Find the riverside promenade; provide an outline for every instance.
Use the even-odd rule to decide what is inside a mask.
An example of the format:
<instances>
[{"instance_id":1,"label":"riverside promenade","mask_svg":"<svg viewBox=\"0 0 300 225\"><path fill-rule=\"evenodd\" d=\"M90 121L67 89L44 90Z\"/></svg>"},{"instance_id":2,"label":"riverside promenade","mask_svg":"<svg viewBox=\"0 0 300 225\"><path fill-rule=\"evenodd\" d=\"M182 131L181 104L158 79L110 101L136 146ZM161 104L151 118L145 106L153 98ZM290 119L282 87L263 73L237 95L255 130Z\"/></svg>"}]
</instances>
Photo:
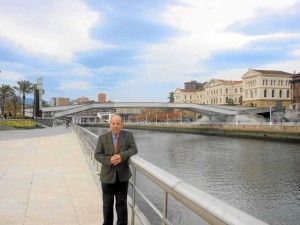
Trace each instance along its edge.
<instances>
[{"instance_id":1,"label":"riverside promenade","mask_svg":"<svg viewBox=\"0 0 300 225\"><path fill-rule=\"evenodd\" d=\"M101 225L103 221L102 214L102 201L101 190L98 173L82 149L77 135L73 132L71 126L68 130L65 126L63 126L49 128L26 130L4 130L0 131L0 225Z\"/></svg>"}]
</instances>

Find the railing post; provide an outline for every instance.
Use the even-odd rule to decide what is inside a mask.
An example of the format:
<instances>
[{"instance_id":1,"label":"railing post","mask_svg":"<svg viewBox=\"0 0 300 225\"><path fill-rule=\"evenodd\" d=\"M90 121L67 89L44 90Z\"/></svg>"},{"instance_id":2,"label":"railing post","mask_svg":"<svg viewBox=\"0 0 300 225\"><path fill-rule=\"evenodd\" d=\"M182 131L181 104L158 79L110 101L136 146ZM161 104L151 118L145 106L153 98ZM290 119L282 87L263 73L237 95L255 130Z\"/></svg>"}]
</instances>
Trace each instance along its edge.
<instances>
[{"instance_id":1,"label":"railing post","mask_svg":"<svg viewBox=\"0 0 300 225\"><path fill-rule=\"evenodd\" d=\"M166 222L164 221L167 221L167 210L168 206L167 208L168 204L168 194L165 190L164 192L163 201L163 218L162 225L166 225Z\"/></svg>"},{"instance_id":2,"label":"railing post","mask_svg":"<svg viewBox=\"0 0 300 225\"><path fill-rule=\"evenodd\" d=\"M134 212L135 207L136 195L135 195L136 179L136 169L137 168L133 167L132 172L132 204L131 209L132 207L131 211L132 209L131 220L131 225L134 225L135 219L135 210Z\"/></svg>"}]
</instances>

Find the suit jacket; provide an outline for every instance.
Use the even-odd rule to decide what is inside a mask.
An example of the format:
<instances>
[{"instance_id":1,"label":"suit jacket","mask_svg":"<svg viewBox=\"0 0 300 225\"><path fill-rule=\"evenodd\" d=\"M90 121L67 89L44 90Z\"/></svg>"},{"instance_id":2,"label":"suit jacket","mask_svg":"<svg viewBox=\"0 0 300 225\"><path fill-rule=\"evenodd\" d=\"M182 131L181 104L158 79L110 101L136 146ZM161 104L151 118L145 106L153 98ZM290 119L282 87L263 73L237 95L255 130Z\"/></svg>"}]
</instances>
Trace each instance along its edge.
<instances>
[{"instance_id":1,"label":"suit jacket","mask_svg":"<svg viewBox=\"0 0 300 225\"><path fill-rule=\"evenodd\" d=\"M118 172L118 177L120 182L128 181L131 177L131 173L128 161L130 157L138 152L136 144L132 133L128 131L121 130L118 140L117 154L120 154L121 158L121 163L115 166L111 165L110 161L111 157L115 154L114 152L114 148L112 134L111 132L105 134L98 137L98 139L94 157L99 162L103 165L101 167L100 178L101 183L109 183L111 184L116 182L116 176Z\"/></svg>"}]
</instances>

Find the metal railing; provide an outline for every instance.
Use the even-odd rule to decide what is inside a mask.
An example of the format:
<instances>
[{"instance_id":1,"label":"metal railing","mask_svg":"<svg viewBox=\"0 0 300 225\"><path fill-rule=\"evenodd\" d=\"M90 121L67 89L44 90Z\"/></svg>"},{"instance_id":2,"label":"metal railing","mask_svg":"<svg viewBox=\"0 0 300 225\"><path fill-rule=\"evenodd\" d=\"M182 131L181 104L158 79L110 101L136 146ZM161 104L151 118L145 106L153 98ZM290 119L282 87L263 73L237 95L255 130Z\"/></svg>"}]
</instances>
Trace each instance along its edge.
<instances>
[{"instance_id":1,"label":"metal railing","mask_svg":"<svg viewBox=\"0 0 300 225\"><path fill-rule=\"evenodd\" d=\"M200 190L169 173L156 166L136 155L131 157L130 164L132 166L133 174L130 183L132 187L132 198L129 204L132 210L131 224L135 225L135 216L139 219L142 224L149 224L149 223L136 203L136 196L138 193L160 218L163 225L171 225L172 223L168 219L168 196L171 196L180 203L192 211L210 224L217 225L222 225L226 224L235 225L267 225L267 224L240 210L231 206L211 195ZM162 201L163 203L162 211L159 210L145 195L136 185L137 171L160 188L164 193ZM94 156L97 140L97 135L75 124L74 129L81 141L84 147L88 152L95 165L99 168L98 162L95 160Z\"/></svg>"}]
</instances>

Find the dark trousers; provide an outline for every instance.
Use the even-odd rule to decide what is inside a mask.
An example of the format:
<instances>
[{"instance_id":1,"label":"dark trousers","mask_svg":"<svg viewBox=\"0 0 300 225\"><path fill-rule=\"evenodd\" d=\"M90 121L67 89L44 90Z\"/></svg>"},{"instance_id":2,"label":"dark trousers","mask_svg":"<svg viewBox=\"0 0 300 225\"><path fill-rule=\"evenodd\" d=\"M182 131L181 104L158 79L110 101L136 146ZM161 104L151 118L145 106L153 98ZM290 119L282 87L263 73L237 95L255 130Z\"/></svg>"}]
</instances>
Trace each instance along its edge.
<instances>
[{"instance_id":1,"label":"dark trousers","mask_svg":"<svg viewBox=\"0 0 300 225\"><path fill-rule=\"evenodd\" d=\"M116 200L115 209L116 207L117 217L117 225L127 225L128 223L127 197L128 185L128 181L124 182L119 182L118 177L117 175L117 179L116 183L112 184L108 184L102 183L103 205L103 214L104 220L103 225L113 225L114 213L113 209L114 203L114 196Z\"/></svg>"}]
</instances>

